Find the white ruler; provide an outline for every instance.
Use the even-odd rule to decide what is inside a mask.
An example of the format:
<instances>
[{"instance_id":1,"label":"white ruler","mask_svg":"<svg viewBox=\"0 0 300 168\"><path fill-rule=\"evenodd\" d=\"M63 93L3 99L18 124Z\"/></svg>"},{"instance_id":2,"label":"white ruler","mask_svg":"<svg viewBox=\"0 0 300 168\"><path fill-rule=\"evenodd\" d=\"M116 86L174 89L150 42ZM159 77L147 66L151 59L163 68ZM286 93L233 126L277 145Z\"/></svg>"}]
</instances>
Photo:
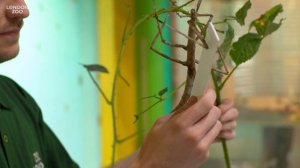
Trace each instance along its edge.
<instances>
[{"instance_id":1,"label":"white ruler","mask_svg":"<svg viewBox=\"0 0 300 168\"><path fill-rule=\"evenodd\" d=\"M203 48L203 50L199 60L199 62L197 70L192 91L192 95L194 96L201 97L205 92L207 88L208 82L210 78L211 71L213 63L214 63L217 50L220 44L219 43L220 40L218 35L215 29L213 24L209 21L205 39L205 40L208 46L208 49Z\"/></svg>"}]
</instances>

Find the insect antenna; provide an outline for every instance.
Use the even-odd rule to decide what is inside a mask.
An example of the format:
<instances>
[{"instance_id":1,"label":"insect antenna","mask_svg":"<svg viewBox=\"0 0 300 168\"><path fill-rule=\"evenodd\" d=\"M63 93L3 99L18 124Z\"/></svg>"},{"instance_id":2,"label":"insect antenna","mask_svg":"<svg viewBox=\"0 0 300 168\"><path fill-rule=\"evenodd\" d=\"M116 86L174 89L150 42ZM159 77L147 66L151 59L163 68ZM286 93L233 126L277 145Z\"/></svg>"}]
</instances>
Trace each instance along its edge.
<instances>
[{"instance_id":1,"label":"insect antenna","mask_svg":"<svg viewBox=\"0 0 300 168\"><path fill-rule=\"evenodd\" d=\"M202 0L198 0L197 5L196 11L197 13L199 9L202 2Z\"/></svg>"}]
</instances>

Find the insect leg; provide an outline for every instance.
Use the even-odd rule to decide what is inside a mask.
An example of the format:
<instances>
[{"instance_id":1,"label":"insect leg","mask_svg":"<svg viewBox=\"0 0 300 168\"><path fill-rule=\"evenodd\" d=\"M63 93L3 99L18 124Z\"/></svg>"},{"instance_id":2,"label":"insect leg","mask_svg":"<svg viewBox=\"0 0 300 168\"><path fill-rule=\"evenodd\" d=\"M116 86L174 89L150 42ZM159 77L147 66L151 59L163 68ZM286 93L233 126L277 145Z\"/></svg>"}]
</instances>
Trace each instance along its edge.
<instances>
[{"instance_id":1,"label":"insect leg","mask_svg":"<svg viewBox=\"0 0 300 168\"><path fill-rule=\"evenodd\" d=\"M221 69L213 68L213 70L222 74L227 75L229 74L228 68L225 62L223 55L221 53L219 47L217 51L219 56L219 57L224 67L224 70L226 71L219 70Z\"/></svg>"}]
</instances>

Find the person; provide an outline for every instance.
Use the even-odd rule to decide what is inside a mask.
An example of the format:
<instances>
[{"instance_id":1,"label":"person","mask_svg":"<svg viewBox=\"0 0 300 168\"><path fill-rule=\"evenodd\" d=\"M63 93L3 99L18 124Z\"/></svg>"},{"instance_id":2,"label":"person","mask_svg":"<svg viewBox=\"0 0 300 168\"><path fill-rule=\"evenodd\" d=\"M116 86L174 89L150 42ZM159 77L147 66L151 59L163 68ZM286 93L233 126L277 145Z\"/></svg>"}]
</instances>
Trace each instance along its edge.
<instances>
[{"instance_id":1,"label":"person","mask_svg":"<svg viewBox=\"0 0 300 168\"><path fill-rule=\"evenodd\" d=\"M77 168L78 166L71 158L65 149L48 126L44 123L40 109L32 97L14 81L4 76L0 76L0 132L1 136L0 140L1 144L0 151L0 168L6 168L10 167L17 168ZM0 0L0 63L7 61L15 57L19 51L19 45L18 43L20 30L23 24L23 19L29 15L29 12L25 3L23 0Z\"/></svg>"},{"instance_id":2,"label":"person","mask_svg":"<svg viewBox=\"0 0 300 168\"><path fill-rule=\"evenodd\" d=\"M204 96L198 100L194 97L191 97L186 105L173 113L169 115L159 118L148 134L140 150L133 156L119 163L116 167L143 168L151 167L160 168L192 168L197 167L205 162L208 157L209 146L213 143L221 139L231 139L235 138L236 119L238 115L238 111L233 105L233 101L225 100L218 108L214 104L216 97L214 90L208 90ZM78 166L71 158L65 149L54 134L43 120L42 114L40 109L32 97L14 81L4 76L0 76L0 132L1 136L0 140L1 144L0 151L0 168L14 167L19 168L42 168L46 167L53 168L76 168ZM19 53L19 33L23 24L23 19L30 15L24 0L0 0L0 63L13 59Z\"/></svg>"}]
</instances>

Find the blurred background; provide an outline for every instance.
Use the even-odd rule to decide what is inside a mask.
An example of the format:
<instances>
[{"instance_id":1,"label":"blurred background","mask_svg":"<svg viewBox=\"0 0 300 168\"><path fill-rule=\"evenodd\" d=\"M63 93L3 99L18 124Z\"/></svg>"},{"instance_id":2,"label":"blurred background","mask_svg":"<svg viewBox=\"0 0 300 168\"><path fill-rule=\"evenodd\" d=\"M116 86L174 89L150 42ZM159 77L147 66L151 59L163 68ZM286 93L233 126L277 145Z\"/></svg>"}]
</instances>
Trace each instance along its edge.
<instances>
[{"instance_id":1,"label":"blurred background","mask_svg":"<svg viewBox=\"0 0 300 168\"><path fill-rule=\"evenodd\" d=\"M63 1L53 0L26 0L31 14L25 21L20 40L21 50L18 58L0 65L0 73L8 76L14 79L32 95L41 107L45 121L51 127L73 158L81 167L90 168L108 165L111 161L113 134L111 109L99 95L89 76L81 64L89 64L98 63L107 67L109 74L99 75L99 81L106 94L111 97L112 82L127 16L129 11L127 7L131 6L131 19L129 23L131 28L138 19L154 11L154 7L160 8L169 6L168 0L157 0L155 5L152 1L128 0L67 0ZM300 38L299 21L300 13L297 9L300 1L292 0L287 1L273 0L252 0L253 5L248 14L249 21L257 18L268 9L279 3L283 3L284 11L279 17L286 19L279 30L265 39L258 53L254 59L241 66L227 85L222 96L234 99L241 113L238 123L237 138L229 143L229 149L234 168L298 168L300 164L300 91L299 84L300 80L299 57ZM176 95L172 96L145 113L135 122L134 114L141 113L158 100L152 99L141 100L145 97L158 94L158 92L167 87L166 97L185 80L185 68L175 65L150 51L149 47L157 31L156 23L153 19L149 19L137 28L134 35L130 39L126 47L121 69L122 76L128 81L129 86L122 81L118 82L116 100L118 137L121 139L133 134L133 138L117 145L117 160L122 159L132 154L142 142L145 135L154 122L158 117L169 113L176 104L182 91L178 91ZM214 13L214 21L218 21L225 16L232 15L247 1L243 0L203 0L199 13ZM222 148L220 144L215 144L211 149L211 159L202 167L209 168L224 167ZM173 49L157 42L155 46L159 51L183 60L186 54L182 51ZM186 38L166 28L162 31L165 39L179 43L186 44ZM186 19L170 16L167 23L186 33L187 27ZM236 31L236 39L245 30ZM186 0L177 0L178 4L183 4Z\"/></svg>"}]
</instances>

